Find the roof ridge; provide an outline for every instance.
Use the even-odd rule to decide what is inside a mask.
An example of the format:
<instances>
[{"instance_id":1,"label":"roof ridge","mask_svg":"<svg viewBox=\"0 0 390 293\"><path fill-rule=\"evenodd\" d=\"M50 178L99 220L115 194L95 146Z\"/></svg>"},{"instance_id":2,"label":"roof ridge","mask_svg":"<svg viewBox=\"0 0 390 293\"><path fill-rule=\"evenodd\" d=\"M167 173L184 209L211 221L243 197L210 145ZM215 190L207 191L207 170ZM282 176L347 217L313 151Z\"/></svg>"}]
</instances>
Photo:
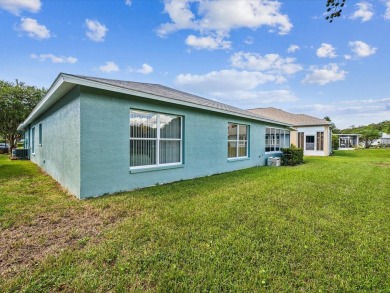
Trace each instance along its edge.
<instances>
[{"instance_id":1,"label":"roof ridge","mask_svg":"<svg viewBox=\"0 0 390 293\"><path fill-rule=\"evenodd\" d=\"M102 77L98 77L83 75L72 74L64 73L60 73L62 74L77 77L87 79L101 80L112 81L121 82L132 83L148 85L159 85L161 84L154 83L150 83L135 81L130 81L118 79L111 79Z\"/></svg>"},{"instance_id":2,"label":"roof ridge","mask_svg":"<svg viewBox=\"0 0 390 293\"><path fill-rule=\"evenodd\" d=\"M317 124L326 125L330 125L334 123L324 120L326 119L319 118L306 114L297 114L273 107L268 107L266 108L259 108L249 109L249 111L262 115L266 117L274 117L273 119L279 120L279 121L292 124L296 126L303 125Z\"/></svg>"}]
</instances>

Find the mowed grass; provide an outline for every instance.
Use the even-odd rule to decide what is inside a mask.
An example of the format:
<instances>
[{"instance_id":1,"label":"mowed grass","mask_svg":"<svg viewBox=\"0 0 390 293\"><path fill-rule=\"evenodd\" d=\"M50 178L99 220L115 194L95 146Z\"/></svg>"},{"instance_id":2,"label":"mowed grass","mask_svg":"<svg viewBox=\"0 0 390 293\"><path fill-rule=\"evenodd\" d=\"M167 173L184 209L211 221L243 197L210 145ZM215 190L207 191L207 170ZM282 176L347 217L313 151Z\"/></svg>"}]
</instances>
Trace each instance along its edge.
<instances>
[{"instance_id":1,"label":"mowed grass","mask_svg":"<svg viewBox=\"0 0 390 293\"><path fill-rule=\"evenodd\" d=\"M0 259L0 292L25 291L101 292L148 291L179 292L207 291L214 292L232 291L243 292L390 292L390 150L362 150L358 151L338 151L331 157L305 158L305 164L295 167L260 167L165 185L82 201L77 200L63 192L53 180L28 161L9 161L6 156L0 156L0 233L0 249L6 247L5 261Z\"/></svg>"}]
</instances>

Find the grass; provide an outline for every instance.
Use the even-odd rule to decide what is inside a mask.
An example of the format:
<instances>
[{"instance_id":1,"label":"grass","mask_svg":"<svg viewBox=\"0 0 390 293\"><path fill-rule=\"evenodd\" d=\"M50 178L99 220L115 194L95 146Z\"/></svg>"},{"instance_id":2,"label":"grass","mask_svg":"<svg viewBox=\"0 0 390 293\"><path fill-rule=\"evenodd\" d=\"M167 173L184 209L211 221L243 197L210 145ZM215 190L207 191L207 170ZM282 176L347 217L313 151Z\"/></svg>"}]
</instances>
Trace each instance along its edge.
<instances>
[{"instance_id":1,"label":"grass","mask_svg":"<svg viewBox=\"0 0 390 293\"><path fill-rule=\"evenodd\" d=\"M0 292L16 291L35 292L45 291L84 292L162 291L167 292L210 291L305 292L390 292L390 150L362 150L358 151L339 151L332 157L306 158L304 166L276 168L268 167L255 168L160 186L88 200L79 201L63 192L57 184L29 161L9 161L6 156L0 156Z\"/></svg>"}]
</instances>

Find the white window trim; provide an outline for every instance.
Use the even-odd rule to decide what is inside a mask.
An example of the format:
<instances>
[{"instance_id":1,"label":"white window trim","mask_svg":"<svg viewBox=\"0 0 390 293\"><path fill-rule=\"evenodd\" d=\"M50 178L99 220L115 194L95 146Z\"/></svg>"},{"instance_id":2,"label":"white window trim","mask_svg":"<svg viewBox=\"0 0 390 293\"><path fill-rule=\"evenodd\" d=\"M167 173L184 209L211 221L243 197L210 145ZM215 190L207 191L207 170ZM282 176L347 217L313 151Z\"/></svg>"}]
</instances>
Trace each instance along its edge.
<instances>
[{"instance_id":1,"label":"white window trim","mask_svg":"<svg viewBox=\"0 0 390 293\"><path fill-rule=\"evenodd\" d=\"M272 129L276 130L278 129L282 131L283 131L284 137L285 137L287 131L289 134L290 138L290 143L288 147L292 146L291 145L291 131L287 129L272 127L266 127L266 129ZM282 153L282 151L281 150L275 151L276 150L272 151L265 151L265 154L273 154ZM280 136L279 138L279 149L285 148L285 146L282 147L280 142L281 142ZM272 147L276 146L274 145L276 144L271 144ZM267 144L265 144L265 149L267 148ZM276 141L276 136L275 138ZM274 134L276 135L276 133ZM267 136L267 133L266 134ZM271 141L271 138L270 139ZM284 143L285 145L285 142Z\"/></svg>"},{"instance_id":2,"label":"white window trim","mask_svg":"<svg viewBox=\"0 0 390 293\"><path fill-rule=\"evenodd\" d=\"M231 142L237 142L236 155L235 157L228 157L228 160L231 161L238 160L242 159L249 158L249 133L250 129L249 125L245 124L234 123L232 122L228 122L228 126L230 124L237 125L237 131L237 135L235 140L227 139L228 143ZM247 135L246 136L246 140L240 140L239 137L239 128L240 124L241 126L245 126L246 128ZM246 142L246 156L238 156L239 151L239 147L238 147L240 142Z\"/></svg>"},{"instance_id":3,"label":"white window trim","mask_svg":"<svg viewBox=\"0 0 390 293\"><path fill-rule=\"evenodd\" d=\"M325 132L323 131L317 131L315 137L315 150L319 152L324 152L325 150ZM322 149L318 149L317 147L320 142L321 145L321 132L322 134ZM320 136L320 141L318 141L318 136Z\"/></svg>"},{"instance_id":4,"label":"white window trim","mask_svg":"<svg viewBox=\"0 0 390 293\"><path fill-rule=\"evenodd\" d=\"M31 154L34 155L35 155L35 126L31 128Z\"/></svg>"},{"instance_id":5,"label":"white window trim","mask_svg":"<svg viewBox=\"0 0 390 293\"><path fill-rule=\"evenodd\" d=\"M130 166L130 170L144 169L153 168L182 165L183 163L183 116L175 114L171 114L151 111L138 109L130 109L129 114L132 110L145 112L146 113L155 113L157 116L157 138L133 138L130 136L129 140L152 140L156 141L156 164L150 165L134 166ZM176 116L180 118L180 139L172 138L160 138L160 114L172 115ZM160 140L167 141L180 141L180 161L173 163L165 163L163 164L159 163L160 156L159 152Z\"/></svg>"},{"instance_id":6,"label":"white window trim","mask_svg":"<svg viewBox=\"0 0 390 293\"><path fill-rule=\"evenodd\" d=\"M39 133L38 134L38 145L41 146L42 146L42 139L43 141L42 132L42 127L43 129L42 123L39 123L38 128Z\"/></svg>"}]
</instances>

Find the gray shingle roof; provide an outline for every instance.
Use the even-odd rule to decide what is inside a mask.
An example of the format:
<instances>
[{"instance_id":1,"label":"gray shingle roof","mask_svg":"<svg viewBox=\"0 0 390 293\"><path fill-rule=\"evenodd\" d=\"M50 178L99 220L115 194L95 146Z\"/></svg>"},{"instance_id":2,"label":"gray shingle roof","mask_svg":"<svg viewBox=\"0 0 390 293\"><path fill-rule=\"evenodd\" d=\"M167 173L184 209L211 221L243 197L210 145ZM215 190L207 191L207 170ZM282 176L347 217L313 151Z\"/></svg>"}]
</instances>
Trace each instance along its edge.
<instances>
[{"instance_id":1,"label":"gray shingle roof","mask_svg":"<svg viewBox=\"0 0 390 293\"><path fill-rule=\"evenodd\" d=\"M304 114L295 114L287 112L276 108L271 107L267 108L261 108L249 109L250 112L260 115L264 117L273 117L273 119L296 126L322 125L332 125L333 123L326 120L318 118Z\"/></svg>"},{"instance_id":2,"label":"gray shingle roof","mask_svg":"<svg viewBox=\"0 0 390 293\"><path fill-rule=\"evenodd\" d=\"M292 124L290 123L281 121L273 117L268 116L264 116L258 113L242 109L219 102L201 97L181 91L157 84L126 81L92 77L79 75L65 74L65 75L105 84L123 88L166 98L178 101L206 107L229 112L233 114L237 114L258 120L268 121L280 124Z\"/></svg>"},{"instance_id":3,"label":"gray shingle roof","mask_svg":"<svg viewBox=\"0 0 390 293\"><path fill-rule=\"evenodd\" d=\"M47 110L59 100L70 90L76 85L81 85L89 87L128 94L161 101L217 112L255 120L261 121L286 127L290 127L294 124L282 120L277 117L262 114L262 113L245 110L219 102L201 97L157 84L116 80L77 75L60 73L49 89L46 95L37 105L23 122L19 125L18 130L22 130Z\"/></svg>"}]
</instances>

